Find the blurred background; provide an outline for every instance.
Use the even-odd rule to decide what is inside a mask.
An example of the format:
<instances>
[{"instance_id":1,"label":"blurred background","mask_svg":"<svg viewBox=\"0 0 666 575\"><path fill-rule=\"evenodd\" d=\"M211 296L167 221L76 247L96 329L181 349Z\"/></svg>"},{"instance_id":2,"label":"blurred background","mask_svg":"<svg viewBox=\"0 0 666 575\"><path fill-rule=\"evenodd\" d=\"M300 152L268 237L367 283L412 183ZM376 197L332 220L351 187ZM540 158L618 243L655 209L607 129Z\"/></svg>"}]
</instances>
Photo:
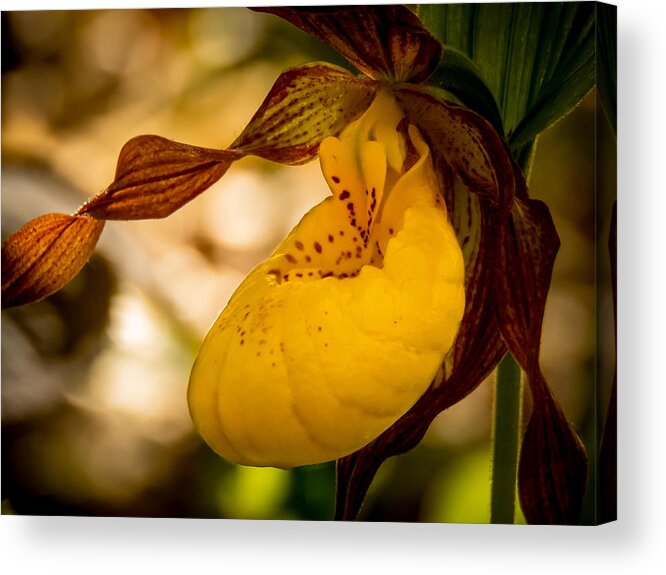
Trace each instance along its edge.
<instances>
[{"instance_id":1,"label":"blurred background","mask_svg":"<svg viewBox=\"0 0 666 575\"><path fill-rule=\"evenodd\" d=\"M234 466L219 458L193 433L185 397L189 372L201 339L243 277L267 255L310 207L329 194L316 162L297 168L280 167L251 157L234 165L221 181L167 220L108 223L91 262L65 289L42 302L2 312L2 514L301 519L332 518L335 482L333 463L285 471ZM2 12L2 238L43 212L69 213L112 181L118 151L130 137L148 132L199 146L225 148L242 131L282 69L318 59L345 65L336 53L275 17L234 8L214 9ZM612 359L612 302L608 284L595 292L595 254L604 272L610 208L600 200L599 219L595 214L595 181L608 192L613 186L614 142L592 91L574 111L540 138L531 175L531 193L549 204L562 241L546 312L542 346L542 368L560 402L584 439L594 468L595 441L603 423L613 369L595 362L596 349ZM419 448L385 463L372 486L360 518L370 521L489 522L490 445L493 384L492 377L465 400L438 417ZM582 523L591 522L595 502L590 488ZM601 173L595 172L595 150L600 156Z\"/></svg>"}]
</instances>

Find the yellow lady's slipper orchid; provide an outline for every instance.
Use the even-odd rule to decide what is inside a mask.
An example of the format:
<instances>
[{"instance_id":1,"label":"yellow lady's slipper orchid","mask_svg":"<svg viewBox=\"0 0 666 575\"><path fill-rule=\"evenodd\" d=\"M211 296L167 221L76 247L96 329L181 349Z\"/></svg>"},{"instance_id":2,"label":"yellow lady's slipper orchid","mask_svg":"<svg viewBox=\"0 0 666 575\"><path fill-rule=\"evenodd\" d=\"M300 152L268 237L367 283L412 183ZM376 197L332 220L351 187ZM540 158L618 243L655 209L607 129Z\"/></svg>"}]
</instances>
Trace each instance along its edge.
<instances>
[{"instance_id":1,"label":"yellow lady's slipper orchid","mask_svg":"<svg viewBox=\"0 0 666 575\"><path fill-rule=\"evenodd\" d=\"M258 8L279 16L338 51L361 75L321 61L283 71L244 130L227 149L202 148L152 135L132 137L121 149L113 182L72 214L46 214L30 221L2 243L2 306L11 307L45 298L65 285L89 259L106 220L164 219L221 179L233 163L251 154L280 164L299 165L318 155L332 195L309 212L269 259L255 269L238 289L204 341L190 379L189 406L196 427L211 447L229 460L252 465L290 466L337 459L336 518L355 518L374 474L387 458L415 447L437 415L474 391L509 350L525 372L534 404L522 442L518 480L524 516L532 523L569 523L577 521L585 493L587 462L584 446L549 390L539 366L541 323L559 239L547 206L529 196L525 178L503 136L499 109L489 91L481 110L475 95L462 93L463 103L475 102L474 110L448 102L433 91L432 75L443 63L448 75L457 68L442 62L443 47L406 6L383 6ZM436 385L429 386L441 366Z\"/></svg>"},{"instance_id":2,"label":"yellow lady's slipper orchid","mask_svg":"<svg viewBox=\"0 0 666 575\"><path fill-rule=\"evenodd\" d=\"M464 261L437 184L429 151L417 128L408 124L391 96L380 90L371 107L336 138L330 137L322 142L319 153L322 170L332 194L309 212L269 258L248 275L208 333L192 371L188 395L190 411L197 430L215 451L232 462L261 466L288 467L337 459L366 445L405 413L429 387L456 335L464 310Z\"/></svg>"}]
</instances>

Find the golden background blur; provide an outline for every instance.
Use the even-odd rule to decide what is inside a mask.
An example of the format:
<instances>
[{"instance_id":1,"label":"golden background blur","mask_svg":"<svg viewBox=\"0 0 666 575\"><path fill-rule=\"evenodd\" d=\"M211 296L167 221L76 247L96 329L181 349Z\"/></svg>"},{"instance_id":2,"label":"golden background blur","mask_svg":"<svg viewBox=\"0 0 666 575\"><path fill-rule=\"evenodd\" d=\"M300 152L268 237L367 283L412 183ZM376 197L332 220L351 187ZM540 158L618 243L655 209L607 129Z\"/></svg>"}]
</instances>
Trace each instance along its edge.
<instances>
[{"instance_id":1,"label":"golden background blur","mask_svg":"<svg viewBox=\"0 0 666 575\"><path fill-rule=\"evenodd\" d=\"M199 342L240 281L328 191L316 161L302 167L280 167L252 157L235 164L220 182L165 221L108 222L94 258L65 289L42 302L2 313L2 512L16 514L325 519L333 516L334 464L286 470L234 467L213 454L192 431L185 396L188 376ZM240 133L282 70L308 61L323 60L346 65L336 53L275 17L237 8L213 9L3 12L2 20L2 238L45 211L69 213L112 181L118 151L132 136L151 133L200 146L224 148ZM595 256L604 272L610 210L601 200L596 218L595 184L610 193L614 186L614 145L604 144L612 136L591 92L572 113L545 133L539 141L530 181L531 194L549 204L562 241L546 311L542 348L542 369L561 403L583 437L593 464L596 438L603 420L612 371L595 360L597 349L612 358L612 302L608 288L595 289ZM418 449L383 464L360 515L364 520L488 522L493 378L439 417ZM594 502L590 488L582 522L591 522Z\"/></svg>"}]
</instances>

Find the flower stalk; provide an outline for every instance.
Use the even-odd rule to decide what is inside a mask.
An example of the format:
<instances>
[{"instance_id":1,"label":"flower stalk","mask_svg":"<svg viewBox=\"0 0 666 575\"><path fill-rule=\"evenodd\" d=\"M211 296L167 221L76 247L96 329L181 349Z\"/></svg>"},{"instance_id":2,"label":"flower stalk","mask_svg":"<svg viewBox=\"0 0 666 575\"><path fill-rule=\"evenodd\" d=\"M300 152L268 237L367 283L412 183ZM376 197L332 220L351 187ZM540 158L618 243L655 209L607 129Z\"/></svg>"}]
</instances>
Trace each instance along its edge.
<instances>
[{"instance_id":1,"label":"flower stalk","mask_svg":"<svg viewBox=\"0 0 666 575\"><path fill-rule=\"evenodd\" d=\"M522 414L522 393L521 370L511 354L507 353L498 366L495 389L492 440L491 503L490 522L496 524L515 523L515 505L517 472Z\"/></svg>"}]
</instances>

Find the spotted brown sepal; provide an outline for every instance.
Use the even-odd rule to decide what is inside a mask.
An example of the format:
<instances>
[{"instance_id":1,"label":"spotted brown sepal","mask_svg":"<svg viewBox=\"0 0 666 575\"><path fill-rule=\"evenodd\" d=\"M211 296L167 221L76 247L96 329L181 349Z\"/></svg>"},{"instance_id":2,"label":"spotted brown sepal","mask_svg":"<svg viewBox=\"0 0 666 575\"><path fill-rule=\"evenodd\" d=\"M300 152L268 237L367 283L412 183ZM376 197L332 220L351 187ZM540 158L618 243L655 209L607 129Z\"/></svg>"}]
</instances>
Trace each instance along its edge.
<instances>
[{"instance_id":1,"label":"spotted brown sepal","mask_svg":"<svg viewBox=\"0 0 666 575\"><path fill-rule=\"evenodd\" d=\"M510 206L515 188L514 175L510 156L506 144L490 123L478 114L468 109L439 99L428 93L426 89L418 86L402 86L395 92L395 96L409 119L419 127L432 149L443 158L457 176L471 191L484 196L492 203L505 210Z\"/></svg>"},{"instance_id":2,"label":"spotted brown sepal","mask_svg":"<svg viewBox=\"0 0 666 575\"><path fill-rule=\"evenodd\" d=\"M7 238L2 246L2 307L6 308L41 300L62 288L71 278L75 276L89 259L104 226L104 222L87 216L75 216L53 213L44 215L32 220Z\"/></svg>"},{"instance_id":3,"label":"spotted brown sepal","mask_svg":"<svg viewBox=\"0 0 666 575\"><path fill-rule=\"evenodd\" d=\"M256 11L275 14L329 45L370 78L418 83L426 80L441 60L442 46L423 26L417 16L404 6L390 5L385 6L311 7L279 7L255 8Z\"/></svg>"},{"instance_id":4,"label":"spotted brown sepal","mask_svg":"<svg viewBox=\"0 0 666 575\"><path fill-rule=\"evenodd\" d=\"M252 154L283 164L302 164L316 156L321 141L327 137L338 135L342 129L360 116L371 105L377 90L377 84L366 78L355 76L337 66L321 63L313 63L286 70L278 79L256 113L230 148L244 154Z\"/></svg>"},{"instance_id":5,"label":"spotted brown sepal","mask_svg":"<svg viewBox=\"0 0 666 575\"><path fill-rule=\"evenodd\" d=\"M555 257L559 247L559 239L547 206L542 202L527 199L526 189L522 187L506 226L502 227L500 238L502 257L495 283L498 303L497 310L502 335L513 356L525 371L533 400L533 409L524 435L520 458L518 478L520 500L523 514L530 524L577 524L581 510L587 475L587 457L582 443L549 389L539 365L539 355L542 321Z\"/></svg>"},{"instance_id":6,"label":"spotted brown sepal","mask_svg":"<svg viewBox=\"0 0 666 575\"><path fill-rule=\"evenodd\" d=\"M101 219L128 220L165 218L204 191L223 176L234 160L243 156L237 152L203 148L172 141L156 135L142 135L132 139L124 145L119 155L114 182L104 191L90 200L79 209L77 214L88 215Z\"/></svg>"}]
</instances>

